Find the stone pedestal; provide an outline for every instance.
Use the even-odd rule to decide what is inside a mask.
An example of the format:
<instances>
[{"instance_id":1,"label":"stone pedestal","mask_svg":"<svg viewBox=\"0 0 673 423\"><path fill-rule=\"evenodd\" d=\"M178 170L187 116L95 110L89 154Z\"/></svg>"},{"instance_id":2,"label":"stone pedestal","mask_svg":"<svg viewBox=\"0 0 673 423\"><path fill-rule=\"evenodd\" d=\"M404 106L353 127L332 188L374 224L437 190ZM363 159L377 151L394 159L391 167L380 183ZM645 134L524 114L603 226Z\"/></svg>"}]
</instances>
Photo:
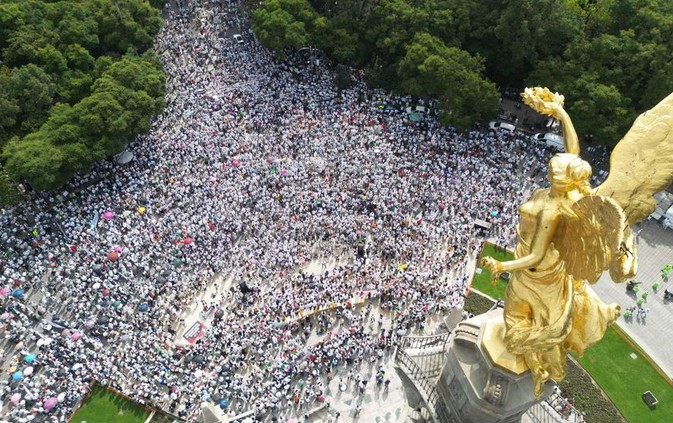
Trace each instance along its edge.
<instances>
[{"instance_id":1,"label":"stone pedestal","mask_svg":"<svg viewBox=\"0 0 673 423\"><path fill-rule=\"evenodd\" d=\"M435 411L441 423L508 423L519 422L523 414L539 400L534 397L532 377L522 357L508 353L503 342L504 329L503 310L499 308L459 323L450 337L447 359L437 385L438 399ZM546 398L551 392L554 384L548 383L542 398Z\"/></svg>"}]
</instances>

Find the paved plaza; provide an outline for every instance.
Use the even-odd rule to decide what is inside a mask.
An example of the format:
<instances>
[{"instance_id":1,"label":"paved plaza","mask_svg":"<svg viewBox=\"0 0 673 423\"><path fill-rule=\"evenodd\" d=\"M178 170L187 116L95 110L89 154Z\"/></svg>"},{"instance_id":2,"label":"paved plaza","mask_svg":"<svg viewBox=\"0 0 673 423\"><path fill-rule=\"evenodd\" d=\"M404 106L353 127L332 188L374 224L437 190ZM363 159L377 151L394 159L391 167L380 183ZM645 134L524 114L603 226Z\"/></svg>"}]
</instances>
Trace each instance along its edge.
<instances>
[{"instance_id":1,"label":"paved plaza","mask_svg":"<svg viewBox=\"0 0 673 423\"><path fill-rule=\"evenodd\" d=\"M638 245L639 269L636 278L641 284L638 299L643 292L647 291L649 295L643 306L651 311L645 319L638 318L636 312L631 319L621 315L617 324L628 333L661 368L669 378L673 377L673 355L671 351L673 347L673 302L664 302L663 293L666 288L673 289L673 282L662 281L660 272L662 267L667 264L673 263L673 230L665 229L657 221L646 221L636 226L635 231L638 235ZM626 292L626 284L614 284L606 271L593 288L605 302L616 302L622 305L622 312L628 308L636 305L636 297ZM659 280L660 285L657 290L653 290L652 285Z\"/></svg>"}]
</instances>

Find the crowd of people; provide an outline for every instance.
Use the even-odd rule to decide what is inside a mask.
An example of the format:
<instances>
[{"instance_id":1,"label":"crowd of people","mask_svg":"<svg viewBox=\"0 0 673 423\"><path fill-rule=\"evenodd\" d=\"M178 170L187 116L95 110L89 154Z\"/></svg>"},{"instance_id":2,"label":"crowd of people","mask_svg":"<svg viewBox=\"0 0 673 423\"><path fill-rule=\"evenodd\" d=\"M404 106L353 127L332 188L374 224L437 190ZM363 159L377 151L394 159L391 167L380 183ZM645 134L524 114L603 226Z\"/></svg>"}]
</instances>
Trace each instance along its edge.
<instances>
[{"instance_id":1,"label":"crowd of people","mask_svg":"<svg viewBox=\"0 0 673 423\"><path fill-rule=\"evenodd\" d=\"M31 198L0 216L0 275L3 347L2 420L13 422L66 422L94 381L113 387L136 400L191 420L199 415L202 401L212 401L236 413L255 409L255 416L293 412L326 399L321 385L336 371L369 360L375 362L400 336L422 327L431 316L463 305L466 259L481 247L482 230L474 225L476 218L491 224L489 235L505 246L514 243L517 205L543 175L550 151L516 136L477 130L461 133L439 124L431 112L418 122L409 120L405 109L413 100L366 88L360 72L352 71L353 87L341 90L334 87L331 67L310 63L299 52L278 60L256 42L244 14L236 3L193 4L170 11L154 46L167 74L167 106L148 132L128 145L135 158L123 166L112 160L98 163L90 174L78 176L64 191ZM174 341L183 335L180 320L218 274L232 286L205 300L218 314L201 339L190 347L177 347ZM346 257L336 267L317 274L304 271L308 263ZM242 32L244 44L237 44L230 35L234 30ZM393 325L382 327L383 309ZM323 334L319 342L308 342L314 332Z\"/></svg>"}]
</instances>

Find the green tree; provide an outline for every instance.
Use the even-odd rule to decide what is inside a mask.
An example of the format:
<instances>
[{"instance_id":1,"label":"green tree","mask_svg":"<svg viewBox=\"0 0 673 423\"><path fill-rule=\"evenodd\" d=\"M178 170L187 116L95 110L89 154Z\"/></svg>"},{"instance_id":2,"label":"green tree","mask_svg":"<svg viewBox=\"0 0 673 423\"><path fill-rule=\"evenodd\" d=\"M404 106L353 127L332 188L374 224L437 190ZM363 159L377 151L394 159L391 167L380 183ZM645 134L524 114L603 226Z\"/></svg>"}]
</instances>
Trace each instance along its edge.
<instances>
[{"instance_id":1,"label":"green tree","mask_svg":"<svg viewBox=\"0 0 673 423\"><path fill-rule=\"evenodd\" d=\"M13 180L28 180L33 188L39 190L49 190L64 183L68 180L62 173L62 168L65 158L63 151L46 140L44 132L35 132L20 140L16 139L11 140L4 149L3 156L5 160L5 169Z\"/></svg>"},{"instance_id":2,"label":"green tree","mask_svg":"<svg viewBox=\"0 0 673 423\"><path fill-rule=\"evenodd\" d=\"M315 45L318 29L324 29L326 21L316 13L307 0L269 0L262 6L254 11L252 17L252 27L263 45L278 55L282 57L284 48L288 47L297 49L304 46Z\"/></svg>"},{"instance_id":3,"label":"green tree","mask_svg":"<svg viewBox=\"0 0 673 423\"><path fill-rule=\"evenodd\" d=\"M17 203L21 200L21 196L15 184L11 181L9 177L2 167L0 165L0 208L11 206Z\"/></svg>"},{"instance_id":4,"label":"green tree","mask_svg":"<svg viewBox=\"0 0 673 423\"><path fill-rule=\"evenodd\" d=\"M0 66L0 143L2 162L7 176L15 181L27 181L39 191L60 186L77 172L86 172L94 161L116 154L137 134L148 129L151 118L162 110L165 84L161 61L147 51L161 24L160 11L149 4L147 0L92 0L84 2L67 0L52 2L36 0L9 0L0 5L0 46L5 66ZM128 51L138 51L143 55L122 55ZM4 192L2 177L0 173L0 197Z\"/></svg>"},{"instance_id":5,"label":"green tree","mask_svg":"<svg viewBox=\"0 0 673 423\"><path fill-rule=\"evenodd\" d=\"M32 63L38 62L38 54L40 50L53 44L53 41L56 37L56 33L48 27L51 25L47 23L40 28L32 26L24 26L13 32L7 39L7 47L3 49L2 55L4 60L4 64L9 66L16 67Z\"/></svg>"},{"instance_id":6,"label":"green tree","mask_svg":"<svg viewBox=\"0 0 673 423\"><path fill-rule=\"evenodd\" d=\"M407 47L405 55L399 64L398 71L403 91L418 96L437 96L441 110L440 118L443 123L450 124L461 130L467 129L479 120L493 115L497 107L499 94L494 84L482 77L484 69L483 60L455 47L446 46L441 40L426 33L419 33L414 38L412 43Z\"/></svg>"},{"instance_id":7,"label":"green tree","mask_svg":"<svg viewBox=\"0 0 673 423\"><path fill-rule=\"evenodd\" d=\"M4 94L0 94L0 145L1 147L13 132L17 122L17 116L20 112L20 108L15 99L7 98Z\"/></svg>"},{"instance_id":8,"label":"green tree","mask_svg":"<svg viewBox=\"0 0 673 423\"><path fill-rule=\"evenodd\" d=\"M53 77L57 77L63 73L68 67L68 62L61 52L52 45L48 45L37 50L36 57L36 63L47 73Z\"/></svg>"},{"instance_id":9,"label":"green tree","mask_svg":"<svg viewBox=\"0 0 673 423\"><path fill-rule=\"evenodd\" d=\"M367 30L366 34L367 40L373 48L373 60L383 66L395 63L404 55L406 46L413 38L416 33L426 30L429 18L427 11L414 7L405 0L382 0L373 9L367 21Z\"/></svg>"},{"instance_id":10,"label":"green tree","mask_svg":"<svg viewBox=\"0 0 673 423\"><path fill-rule=\"evenodd\" d=\"M502 84L518 86L523 82L539 61L562 54L568 44L583 36L584 22L584 13L575 0L470 0L469 12L470 29L462 38L464 48L474 54L478 54L486 58L487 75Z\"/></svg>"},{"instance_id":11,"label":"green tree","mask_svg":"<svg viewBox=\"0 0 673 423\"><path fill-rule=\"evenodd\" d=\"M8 87L9 97L14 99L21 109L16 118L22 133L26 133L35 130L46 121L48 112L52 105L56 90L56 87L51 78L43 69L33 64L30 64L12 69Z\"/></svg>"},{"instance_id":12,"label":"green tree","mask_svg":"<svg viewBox=\"0 0 673 423\"><path fill-rule=\"evenodd\" d=\"M630 107L629 99L622 95L615 86L599 83L595 75L586 74L575 80L569 87L567 91L569 100L567 109L579 134L587 141L610 145L616 144L627 131L636 116L635 111Z\"/></svg>"},{"instance_id":13,"label":"green tree","mask_svg":"<svg viewBox=\"0 0 673 423\"><path fill-rule=\"evenodd\" d=\"M4 143L13 133L16 129L17 123L17 117L20 112L20 108L16 99L9 89L11 80L11 69L0 65L0 148Z\"/></svg>"},{"instance_id":14,"label":"green tree","mask_svg":"<svg viewBox=\"0 0 673 423\"><path fill-rule=\"evenodd\" d=\"M90 94L90 89L93 82L93 77L89 74L75 69L64 72L59 82L58 91L59 99L69 104L73 104L84 98Z\"/></svg>"},{"instance_id":15,"label":"green tree","mask_svg":"<svg viewBox=\"0 0 673 423\"><path fill-rule=\"evenodd\" d=\"M0 4L0 50L3 50L7 45L10 35L19 28L25 25L25 16L19 5L10 3L8 4Z\"/></svg>"},{"instance_id":16,"label":"green tree","mask_svg":"<svg viewBox=\"0 0 673 423\"><path fill-rule=\"evenodd\" d=\"M159 31L162 22L160 11L152 6L145 0L90 0L94 11L98 30L97 35L100 41L98 52L103 54L114 53L120 55L126 53L131 47L142 53L151 47L153 36Z\"/></svg>"},{"instance_id":17,"label":"green tree","mask_svg":"<svg viewBox=\"0 0 673 423\"><path fill-rule=\"evenodd\" d=\"M331 58L340 63L357 63L361 58L362 51L358 34L341 24L345 24L338 17L329 21L326 30L316 35L317 45Z\"/></svg>"},{"instance_id":18,"label":"green tree","mask_svg":"<svg viewBox=\"0 0 673 423\"><path fill-rule=\"evenodd\" d=\"M60 45L78 45L82 46L86 49L92 51L97 48L100 42L98 32L98 24L95 18L91 4L75 2L68 2L64 7L64 11L63 16L58 18L56 22Z\"/></svg>"},{"instance_id":19,"label":"green tree","mask_svg":"<svg viewBox=\"0 0 673 423\"><path fill-rule=\"evenodd\" d=\"M86 72L90 72L94 68L95 62L94 58L90 54L88 50L78 44L70 44L63 49L65 58L67 59L67 64L69 69L78 70Z\"/></svg>"}]
</instances>

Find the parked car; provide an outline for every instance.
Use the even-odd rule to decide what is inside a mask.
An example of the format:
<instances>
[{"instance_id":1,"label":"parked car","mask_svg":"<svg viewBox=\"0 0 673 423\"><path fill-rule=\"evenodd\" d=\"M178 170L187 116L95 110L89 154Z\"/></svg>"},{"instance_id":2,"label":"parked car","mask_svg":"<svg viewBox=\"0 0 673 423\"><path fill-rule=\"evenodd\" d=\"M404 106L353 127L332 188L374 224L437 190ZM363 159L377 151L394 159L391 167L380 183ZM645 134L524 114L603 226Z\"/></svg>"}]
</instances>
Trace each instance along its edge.
<instances>
[{"instance_id":1,"label":"parked car","mask_svg":"<svg viewBox=\"0 0 673 423\"><path fill-rule=\"evenodd\" d=\"M546 132L548 133L538 133L531 136L531 140L537 142L543 143L547 146L552 148L560 152L565 152L565 147L564 140L563 136L555 133Z\"/></svg>"},{"instance_id":2,"label":"parked car","mask_svg":"<svg viewBox=\"0 0 673 423\"><path fill-rule=\"evenodd\" d=\"M491 121L489 124L489 128L492 130L504 131L510 134L514 133L516 129L516 126L510 123L504 122L495 121Z\"/></svg>"},{"instance_id":3,"label":"parked car","mask_svg":"<svg viewBox=\"0 0 673 423\"><path fill-rule=\"evenodd\" d=\"M241 34L234 34L233 37L236 43L238 44L242 44L244 43L243 38Z\"/></svg>"}]
</instances>

